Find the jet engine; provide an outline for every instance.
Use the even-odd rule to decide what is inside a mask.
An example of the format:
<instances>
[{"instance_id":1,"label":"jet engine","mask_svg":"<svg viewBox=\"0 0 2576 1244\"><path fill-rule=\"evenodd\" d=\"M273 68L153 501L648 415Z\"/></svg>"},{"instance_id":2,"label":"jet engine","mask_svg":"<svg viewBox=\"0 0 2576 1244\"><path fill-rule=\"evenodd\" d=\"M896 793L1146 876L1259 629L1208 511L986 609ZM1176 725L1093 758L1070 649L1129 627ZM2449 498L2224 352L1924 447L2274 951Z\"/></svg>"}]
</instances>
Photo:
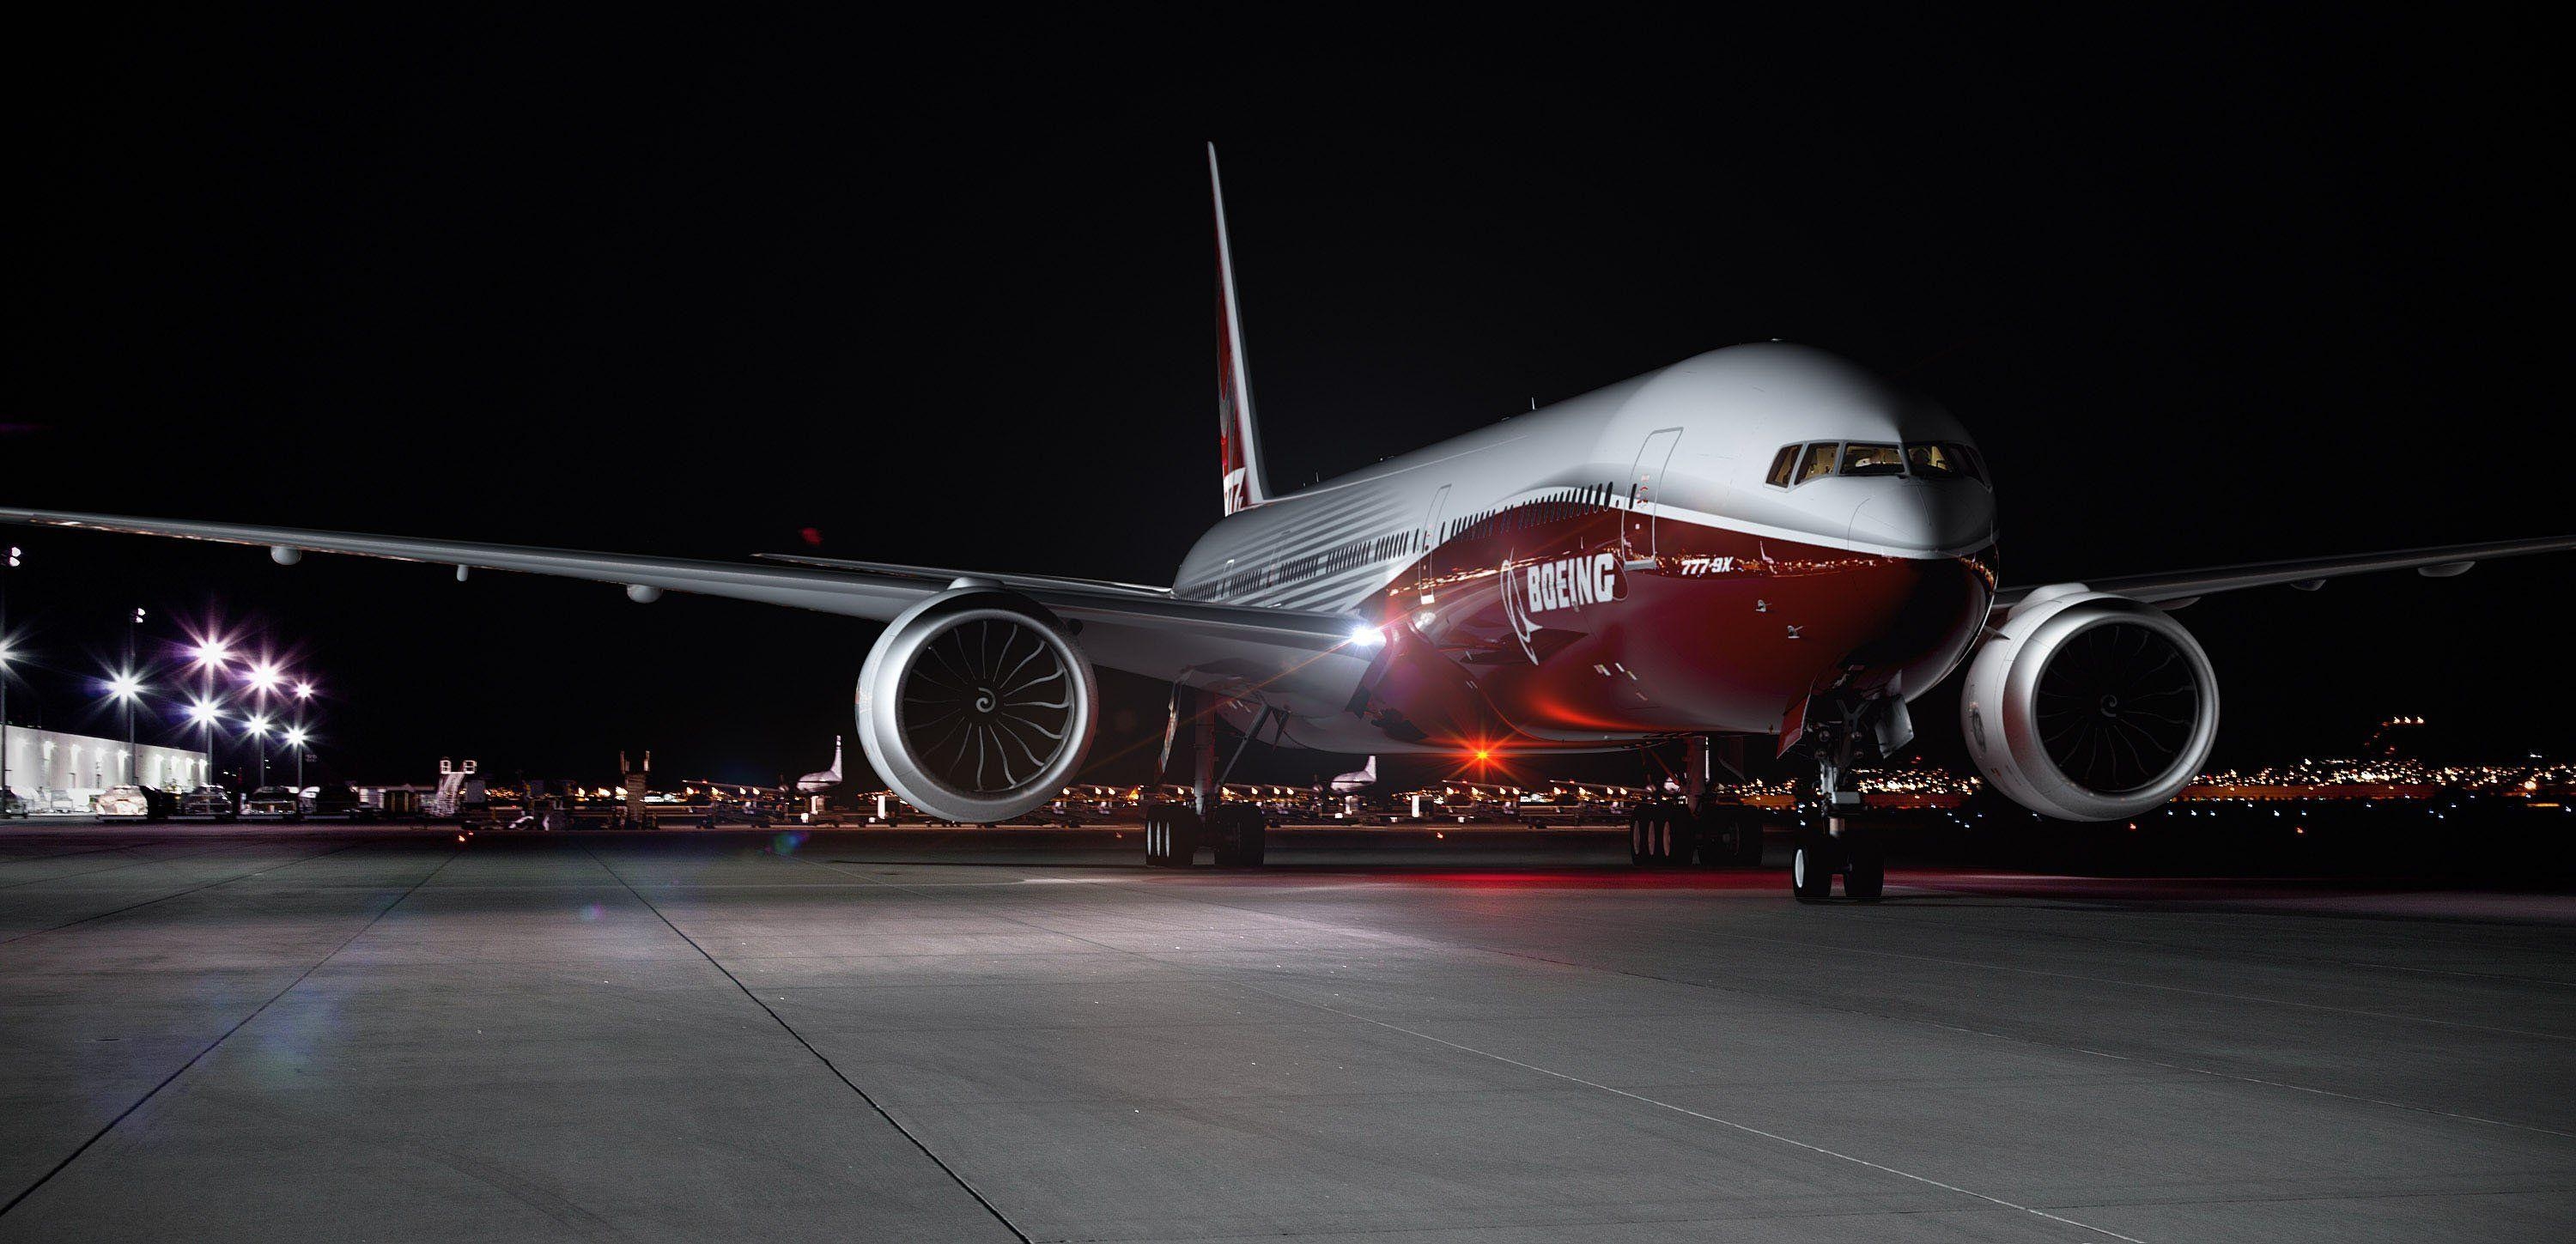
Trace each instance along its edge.
<instances>
[{"instance_id":1,"label":"jet engine","mask_svg":"<svg viewBox=\"0 0 2576 1244\"><path fill-rule=\"evenodd\" d=\"M2214 673L2200 644L2162 609L2127 598L2062 584L2033 592L1973 657L1963 690L1961 712L1968 748L1978 767L1996 788L2023 806L2063 820L2102 821L2131 817L2166 802L2197 773L2214 743L2219 703Z\"/></svg>"},{"instance_id":2,"label":"jet engine","mask_svg":"<svg viewBox=\"0 0 2576 1244\"><path fill-rule=\"evenodd\" d=\"M897 794L929 817L960 822L993 822L1019 815L1054 797L1085 757L1094 732L1099 702L1095 673L1063 623L1032 599L994 587L962 585L919 602L896 617L865 659L856 694L856 728L869 761Z\"/></svg>"}]
</instances>

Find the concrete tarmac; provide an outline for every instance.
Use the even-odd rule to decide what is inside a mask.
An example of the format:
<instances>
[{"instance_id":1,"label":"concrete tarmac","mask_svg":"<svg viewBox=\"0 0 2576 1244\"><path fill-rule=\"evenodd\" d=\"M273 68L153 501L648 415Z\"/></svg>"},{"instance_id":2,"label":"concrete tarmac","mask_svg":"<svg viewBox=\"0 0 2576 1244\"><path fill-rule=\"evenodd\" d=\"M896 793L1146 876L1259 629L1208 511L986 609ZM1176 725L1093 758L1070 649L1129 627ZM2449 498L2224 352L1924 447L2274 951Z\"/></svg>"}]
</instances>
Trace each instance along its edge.
<instances>
[{"instance_id":1,"label":"concrete tarmac","mask_svg":"<svg viewBox=\"0 0 2576 1244\"><path fill-rule=\"evenodd\" d=\"M1282 834L1268 870L1145 870L1136 835L830 834L480 835L338 827L38 827L0 833L0 1240L1350 1240L2523 1240L2576 1237L2576 898L2283 882L2116 881L1893 868L1885 903L1795 905L1780 871L1635 872L1614 836L1394 835L1383 850Z\"/></svg>"}]
</instances>

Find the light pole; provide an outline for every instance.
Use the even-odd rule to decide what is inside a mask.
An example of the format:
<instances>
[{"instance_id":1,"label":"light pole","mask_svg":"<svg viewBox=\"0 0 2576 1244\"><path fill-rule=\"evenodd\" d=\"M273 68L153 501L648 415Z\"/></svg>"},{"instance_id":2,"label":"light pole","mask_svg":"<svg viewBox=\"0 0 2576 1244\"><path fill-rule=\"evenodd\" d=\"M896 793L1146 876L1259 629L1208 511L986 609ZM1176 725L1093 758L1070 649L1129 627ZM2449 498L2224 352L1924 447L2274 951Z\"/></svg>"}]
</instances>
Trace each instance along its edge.
<instances>
[{"instance_id":1,"label":"light pole","mask_svg":"<svg viewBox=\"0 0 2576 1244\"><path fill-rule=\"evenodd\" d=\"M315 688L309 680L298 679L293 685L292 692L297 704L298 721L287 736L297 750L297 787L300 793L304 784L303 772L304 746L310 736L306 733L302 720L315 693Z\"/></svg>"},{"instance_id":2,"label":"light pole","mask_svg":"<svg viewBox=\"0 0 2576 1244\"><path fill-rule=\"evenodd\" d=\"M252 663L246 676L258 714L251 718L253 734L259 738L258 785L265 786L265 738L269 722L266 713L268 697L277 689L282 678L281 671L272 659L264 657Z\"/></svg>"},{"instance_id":3,"label":"light pole","mask_svg":"<svg viewBox=\"0 0 2576 1244\"><path fill-rule=\"evenodd\" d=\"M5 626L0 624L0 794L10 790L7 773L8 751L7 687L12 674L11 662L14 652L7 640Z\"/></svg>"},{"instance_id":4,"label":"light pole","mask_svg":"<svg viewBox=\"0 0 2576 1244\"><path fill-rule=\"evenodd\" d=\"M7 772L8 756L8 721L6 697L8 683L11 676L10 663L12 652L6 620L5 597L6 570L21 565L22 550L14 545L7 548L4 564L0 564L0 793L10 790Z\"/></svg>"},{"instance_id":5,"label":"light pole","mask_svg":"<svg viewBox=\"0 0 2576 1244\"><path fill-rule=\"evenodd\" d=\"M136 674L136 632L146 615L144 607L134 607L130 618L125 647L124 676L132 685L131 690L122 697L127 737L127 748L125 753L126 779L128 784L134 784L134 759L136 744L135 719L135 700L139 698L140 684Z\"/></svg>"},{"instance_id":6,"label":"light pole","mask_svg":"<svg viewBox=\"0 0 2576 1244\"><path fill-rule=\"evenodd\" d=\"M128 727L128 746L123 756L124 776L121 784L134 784L133 741L133 708L143 689L143 685L130 668L118 672L104 682L109 697L117 702L125 713Z\"/></svg>"},{"instance_id":7,"label":"light pole","mask_svg":"<svg viewBox=\"0 0 2576 1244\"><path fill-rule=\"evenodd\" d=\"M228 671L229 645L220 635L212 635L198 642L192 654L201 671L202 696L189 710L191 718L203 728L203 741L206 747L205 778L199 785L212 785L211 778L216 775L215 769L217 733L211 728L221 717L221 701L216 690L219 677Z\"/></svg>"},{"instance_id":8,"label":"light pole","mask_svg":"<svg viewBox=\"0 0 2576 1244\"><path fill-rule=\"evenodd\" d=\"M265 715L253 714L246 722L245 731L254 738L257 757L257 777L254 789L265 787L265 738L271 725Z\"/></svg>"},{"instance_id":9,"label":"light pole","mask_svg":"<svg viewBox=\"0 0 2576 1244\"><path fill-rule=\"evenodd\" d=\"M200 775L198 785L202 787L211 785L213 749L213 742L216 736L215 727L222 715L219 706L210 699L201 698L192 702L187 711L190 721L200 729L201 739L207 749L206 772Z\"/></svg>"}]
</instances>

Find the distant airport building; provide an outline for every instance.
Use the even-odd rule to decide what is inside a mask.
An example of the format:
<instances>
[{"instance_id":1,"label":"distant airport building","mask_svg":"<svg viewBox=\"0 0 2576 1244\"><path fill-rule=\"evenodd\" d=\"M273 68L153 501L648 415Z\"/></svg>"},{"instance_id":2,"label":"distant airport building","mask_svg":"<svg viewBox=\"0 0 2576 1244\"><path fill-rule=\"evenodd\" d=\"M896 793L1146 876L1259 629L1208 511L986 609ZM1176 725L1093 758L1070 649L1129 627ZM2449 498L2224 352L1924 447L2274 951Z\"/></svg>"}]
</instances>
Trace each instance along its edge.
<instances>
[{"instance_id":1,"label":"distant airport building","mask_svg":"<svg viewBox=\"0 0 2576 1244\"><path fill-rule=\"evenodd\" d=\"M8 787L39 808L64 798L84 809L90 796L115 785L139 785L180 791L212 783L206 752L146 744L129 747L123 740L56 731L11 726L6 733L6 773Z\"/></svg>"}]
</instances>

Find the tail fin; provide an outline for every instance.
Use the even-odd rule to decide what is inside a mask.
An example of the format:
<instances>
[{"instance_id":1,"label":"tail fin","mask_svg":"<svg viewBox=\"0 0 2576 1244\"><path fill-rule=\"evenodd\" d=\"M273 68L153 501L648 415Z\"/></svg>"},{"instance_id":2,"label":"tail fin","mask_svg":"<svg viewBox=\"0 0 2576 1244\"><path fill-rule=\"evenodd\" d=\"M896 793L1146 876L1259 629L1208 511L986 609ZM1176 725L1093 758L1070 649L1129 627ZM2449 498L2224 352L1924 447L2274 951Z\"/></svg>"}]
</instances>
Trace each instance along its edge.
<instances>
[{"instance_id":1,"label":"tail fin","mask_svg":"<svg viewBox=\"0 0 2576 1244\"><path fill-rule=\"evenodd\" d=\"M1231 254L1215 148L1211 141L1208 148L1218 258L1218 291L1220 451L1225 515L1263 503L1269 499L1261 459L1231 259Z\"/></svg>"}]
</instances>

